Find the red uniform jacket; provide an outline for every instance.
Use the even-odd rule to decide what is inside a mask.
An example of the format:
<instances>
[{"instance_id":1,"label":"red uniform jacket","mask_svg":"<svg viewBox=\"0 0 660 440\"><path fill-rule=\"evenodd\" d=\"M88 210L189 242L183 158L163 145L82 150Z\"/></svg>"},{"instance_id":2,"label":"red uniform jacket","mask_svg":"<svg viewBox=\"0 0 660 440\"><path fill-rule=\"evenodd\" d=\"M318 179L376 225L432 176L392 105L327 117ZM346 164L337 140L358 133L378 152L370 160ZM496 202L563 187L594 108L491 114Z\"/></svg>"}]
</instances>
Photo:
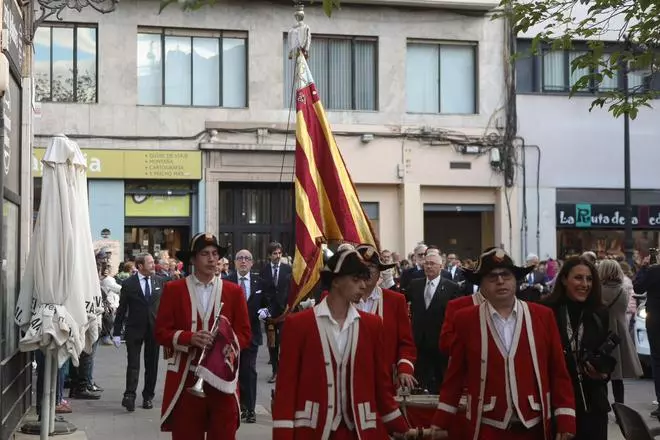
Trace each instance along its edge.
<instances>
[{"instance_id":1,"label":"red uniform jacket","mask_svg":"<svg viewBox=\"0 0 660 440\"><path fill-rule=\"evenodd\" d=\"M552 310L544 306L516 301L517 320L511 347L508 355L500 340L489 313L488 303L458 311L454 320L455 332L448 369L441 389L438 407L433 424L446 429L452 425L465 384L467 388L467 401L466 416L468 423L466 438L478 439L481 424L486 424L503 430L503 439L507 439L505 430L511 421L513 414L518 414L521 422L528 428L544 422L545 440L551 440L551 419L554 415L557 432L575 433L575 407L572 383L566 367L561 341Z\"/></svg>"},{"instance_id":2,"label":"red uniform jacket","mask_svg":"<svg viewBox=\"0 0 660 440\"><path fill-rule=\"evenodd\" d=\"M385 348L383 359L387 366L392 368L396 367L397 374L407 373L413 376L416 357L416 348L412 334L412 328L408 313L408 309L406 299L403 294L387 289L381 289L377 287L381 291L380 298L374 313L382 318L383 322L384 334L383 336ZM327 296L328 292L326 291L321 294L321 301Z\"/></svg>"},{"instance_id":3,"label":"red uniform jacket","mask_svg":"<svg viewBox=\"0 0 660 440\"><path fill-rule=\"evenodd\" d=\"M449 301L446 308L444 320L441 330L439 345L440 351L449 357L450 351L454 336L454 316L458 310L478 305L485 301L485 299L481 293L478 292L472 295L460 297Z\"/></svg>"},{"instance_id":4,"label":"red uniform jacket","mask_svg":"<svg viewBox=\"0 0 660 440\"><path fill-rule=\"evenodd\" d=\"M317 307L288 316L283 326L280 349L280 365L273 407L273 440L326 440L331 436L333 421L340 406L336 401L338 394L347 396L353 422L361 440L381 440L388 437L385 429L392 432L405 432L408 427L394 398L394 389L387 366L383 360L382 321L371 314L359 312L360 317L352 325L351 350L346 362L342 362L341 375L337 373L338 366L325 334L328 330L324 318L315 316ZM341 387L342 393L337 393L337 387Z\"/></svg>"},{"instance_id":5,"label":"red uniform jacket","mask_svg":"<svg viewBox=\"0 0 660 440\"><path fill-rule=\"evenodd\" d=\"M163 431L169 431L168 419L179 397L184 390L184 384L188 374L193 372L201 351L189 344L193 333L200 330L211 330L219 305L223 303L221 314L227 318L231 324L241 349L247 347L251 340L251 330L246 299L240 287L231 283L222 281L219 277L215 278L216 287L210 300L213 307L209 307L205 313L198 304L194 289L193 278L189 276L183 279L167 282L162 294L155 326L155 336L158 343L173 353L168 362L161 414L161 427ZM238 400L232 396L231 401L238 406Z\"/></svg>"}]
</instances>

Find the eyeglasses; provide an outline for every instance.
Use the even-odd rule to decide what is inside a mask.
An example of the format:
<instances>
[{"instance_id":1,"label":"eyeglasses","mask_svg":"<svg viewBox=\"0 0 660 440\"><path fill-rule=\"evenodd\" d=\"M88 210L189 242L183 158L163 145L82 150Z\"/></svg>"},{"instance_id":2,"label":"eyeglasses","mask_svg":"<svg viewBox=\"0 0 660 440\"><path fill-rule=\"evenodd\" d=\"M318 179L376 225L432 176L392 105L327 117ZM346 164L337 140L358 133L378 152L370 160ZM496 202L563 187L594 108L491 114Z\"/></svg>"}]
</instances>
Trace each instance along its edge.
<instances>
[{"instance_id":1,"label":"eyeglasses","mask_svg":"<svg viewBox=\"0 0 660 440\"><path fill-rule=\"evenodd\" d=\"M513 272L507 271L502 271L498 272L492 272L484 276L484 280L491 282L497 282L501 276L502 280L507 281L511 280L514 276Z\"/></svg>"},{"instance_id":2,"label":"eyeglasses","mask_svg":"<svg viewBox=\"0 0 660 440\"><path fill-rule=\"evenodd\" d=\"M235 258L237 262L238 261L252 261L252 257L246 256L239 256Z\"/></svg>"}]
</instances>

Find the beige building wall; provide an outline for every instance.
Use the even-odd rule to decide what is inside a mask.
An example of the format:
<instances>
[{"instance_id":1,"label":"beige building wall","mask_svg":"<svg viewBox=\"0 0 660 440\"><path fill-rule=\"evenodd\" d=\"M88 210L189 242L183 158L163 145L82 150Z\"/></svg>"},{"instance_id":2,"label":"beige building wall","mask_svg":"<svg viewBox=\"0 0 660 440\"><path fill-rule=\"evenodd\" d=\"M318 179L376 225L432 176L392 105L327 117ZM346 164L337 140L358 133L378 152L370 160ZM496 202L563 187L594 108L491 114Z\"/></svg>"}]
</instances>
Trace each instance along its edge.
<instances>
[{"instance_id":1,"label":"beige building wall","mask_svg":"<svg viewBox=\"0 0 660 440\"><path fill-rule=\"evenodd\" d=\"M123 1L113 14L100 15L86 9L81 13L65 13L64 22L98 23L98 104L44 103L35 128L35 145L44 146L48 137L59 132L81 136L80 145L86 148L204 150L204 192L205 230L218 232L218 189L222 182L293 182L294 134L282 135L284 128L294 129L293 117L284 105L284 57L283 36L295 22L290 4L256 1L233 2L221 0L213 7L184 13L174 4L158 15L159 1ZM509 213L502 195L503 176L491 168L488 154L474 155L460 153L458 146L472 137L476 140L499 136L504 119L504 24L485 13L498 2L467 0L463 2L405 0L406 7L365 5L355 5L348 0L328 19L317 4L307 7L305 20L314 35L358 35L378 38L378 111L327 111L328 117L350 172L364 200L380 202L379 233L383 246L406 252L423 239L424 223L423 200L442 200L457 204L489 199L496 207L490 221L493 231L482 231L483 242L509 244ZM212 107L149 106L137 105L137 31L142 26L243 31L248 33L248 107L236 109ZM477 44L476 92L477 108L476 114L415 114L406 112L406 63L408 39L442 42L466 41ZM470 10L470 14L445 8L449 5ZM362 143L363 134L374 134L374 141ZM510 193L510 204L514 213L516 192Z\"/></svg>"}]
</instances>

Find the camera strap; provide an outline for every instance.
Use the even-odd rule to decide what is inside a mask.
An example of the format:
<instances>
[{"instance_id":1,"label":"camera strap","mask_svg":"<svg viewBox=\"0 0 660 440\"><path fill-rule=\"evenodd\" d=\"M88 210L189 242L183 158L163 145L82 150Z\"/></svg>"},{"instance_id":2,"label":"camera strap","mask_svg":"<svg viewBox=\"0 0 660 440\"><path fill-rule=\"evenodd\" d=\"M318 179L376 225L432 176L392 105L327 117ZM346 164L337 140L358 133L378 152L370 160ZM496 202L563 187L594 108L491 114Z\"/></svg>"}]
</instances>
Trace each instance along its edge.
<instances>
[{"instance_id":1,"label":"camera strap","mask_svg":"<svg viewBox=\"0 0 660 440\"><path fill-rule=\"evenodd\" d=\"M577 376L578 387L584 410L588 413L588 407L583 386L583 378L578 359L578 355L580 352L582 347L580 347L584 331L584 325L583 321L584 315L583 311L580 312L577 331L574 330L572 326L570 316L568 312L568 308L564 308L564 313L566 321L566 325L568 342L568 349L570 352Z\"/></svg>"}]
</instances>

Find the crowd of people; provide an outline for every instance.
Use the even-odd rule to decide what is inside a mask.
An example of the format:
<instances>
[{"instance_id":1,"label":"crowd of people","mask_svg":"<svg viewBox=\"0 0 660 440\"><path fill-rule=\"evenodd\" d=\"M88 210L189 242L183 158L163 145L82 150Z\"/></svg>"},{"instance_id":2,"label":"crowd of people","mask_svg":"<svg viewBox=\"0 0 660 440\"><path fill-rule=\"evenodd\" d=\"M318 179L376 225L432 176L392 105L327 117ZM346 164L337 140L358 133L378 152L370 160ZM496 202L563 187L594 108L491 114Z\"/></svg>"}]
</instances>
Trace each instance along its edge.
<instances>
[{"instance_id":1,"label":"crowd of people","mask_svg":"<svg viewBox=\"0 0 660 440\"><path fill-rule=\"evenodd\" d=\"M371 245L341 246L323 265L320 285L294 314L286 308L293 272L279 242L268 245L268 263L253 272L254 257L247 248L237 251L231 262L212 234L197 234L189 249L174 256L142 254L120 265L117 274L111 277L106 255L97 254L104 305L102 343L127 346L126 386L121 405L135 412L141 350L144 354L143 409L152 409L161 347L168 362L161 426L176 438L191 437L190 420L196 419L196 438L204 438L204 432L232 438L239 424L256 422L257 356L260 345L267 344L272 373L267 382L275 385L273 405L273 438L288 438L292 430L306 433L300 438L359 438L379 438L383 431L402 439L409 428L394 397L400 391L439 396L432 432L449 431L453 438L506 439L538 439L552 433L563 439L606 439L610 405L607 386L610 382L615 402L624 403L623 380L643 375L631 331L637 306L660 287L660 267L647 257L634 272L626 263L587 252L560 260L543 261L531 253L520 267L500 248L490 248L473 261L420 242L406 260L390 250L379 251ZM78 368L64 366L58 379L58 412L72 411L62 392L68 383L71 399L99 399L103 390L93 379L94 351L83 355ZM200 375L200 352L216 345L224 330L225 367ZM200 391L211 397L201 401L192 393L180 392L203 376L206 380ZM654 369L659 367L656 336L649 328ZM239 396L236 412L227 395ZM223 414L221 424L211 415ZM328 387L315 386L324 379ZM236 413L236 423L226 423ZM656 374L656 394L660 395Z\"/></svg>"}]
</instances>

